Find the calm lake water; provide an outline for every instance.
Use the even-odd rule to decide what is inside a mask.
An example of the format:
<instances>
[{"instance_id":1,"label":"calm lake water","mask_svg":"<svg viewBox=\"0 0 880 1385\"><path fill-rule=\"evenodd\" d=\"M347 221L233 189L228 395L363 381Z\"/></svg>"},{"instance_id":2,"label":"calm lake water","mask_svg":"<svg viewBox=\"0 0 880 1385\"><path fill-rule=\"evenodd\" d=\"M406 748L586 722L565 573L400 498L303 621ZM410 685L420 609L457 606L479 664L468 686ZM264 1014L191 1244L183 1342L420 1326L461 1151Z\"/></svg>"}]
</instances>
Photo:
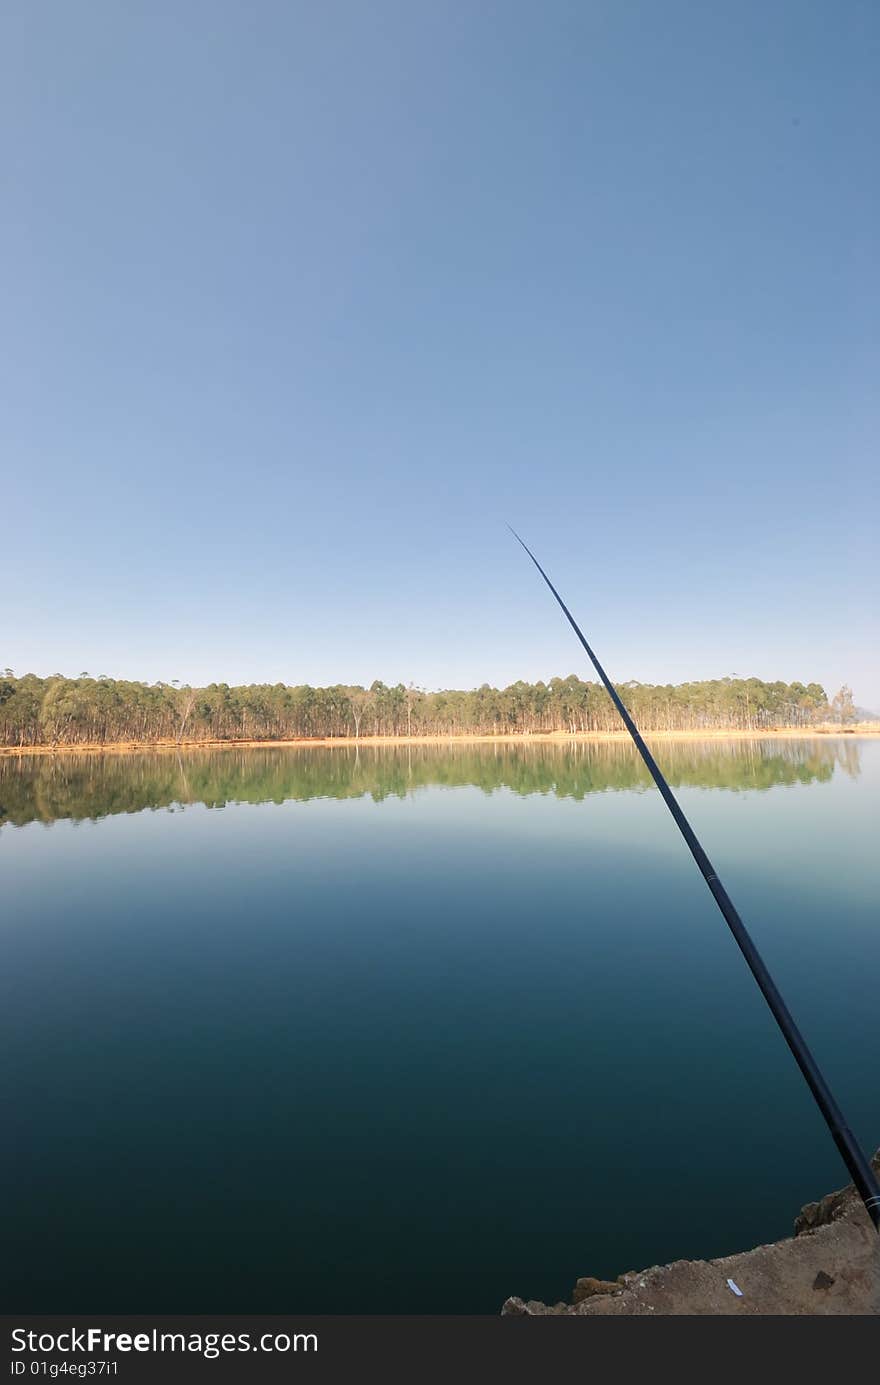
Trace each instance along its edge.
<instances>
[{"instance_id":1,"label":"calm lake water","mask_svg":"<svg viewBox=\"0 0 880 1385\"><path fill-rule=\"evenodd\" d=\"M804 1084L662 802L626 745L369 749L285 749L0 760L0 881L4 938L2 1029L5 1076L3 1307L8 1311L497 1312L509 1293L555 1301L583 1274L607 1276L673 1258L720 1255L787 1234L799 1205L848 1179ZM658 746L658 755L865 1147L880 1145L880 1026L877 1022L880 742L832 740Z\"/></svg>"}]
</instances>

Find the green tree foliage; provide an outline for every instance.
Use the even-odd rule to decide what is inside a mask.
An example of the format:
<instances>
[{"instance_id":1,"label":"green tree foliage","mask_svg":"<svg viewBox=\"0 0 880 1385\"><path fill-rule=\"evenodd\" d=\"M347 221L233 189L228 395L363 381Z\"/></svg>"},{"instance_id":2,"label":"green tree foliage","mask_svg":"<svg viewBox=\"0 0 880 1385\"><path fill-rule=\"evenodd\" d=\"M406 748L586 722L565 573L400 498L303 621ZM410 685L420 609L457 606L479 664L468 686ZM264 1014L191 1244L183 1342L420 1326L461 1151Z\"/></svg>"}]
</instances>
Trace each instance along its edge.
<instances>
[{"instance_id":1,"label":"green tree foliage","mask_svg":"<svg viewBox=\"0 0 880 1385\"><path fill-rule=\"evenodd\" d=\"M278 684L231 687L223 682L198 689L161 682L151 685L83 674L78 678L24 676L16 679L9 670L0 677L0 744L11 746L295 739L414 735L427 736L605 732L620 729L616 714L603 687L572 675L534 684L519 681L504 689L446 690L434 692L376 681L369 689L340 685L324 688ZM830 714L825 692L820 685L727 678L687 684L654 686L632 682L618 687L623 699L643 731L759 729L808 726ZM852 694L844 687L834 700L833 715L842 722L853 720Z\"/></svg>"}]
</instances>

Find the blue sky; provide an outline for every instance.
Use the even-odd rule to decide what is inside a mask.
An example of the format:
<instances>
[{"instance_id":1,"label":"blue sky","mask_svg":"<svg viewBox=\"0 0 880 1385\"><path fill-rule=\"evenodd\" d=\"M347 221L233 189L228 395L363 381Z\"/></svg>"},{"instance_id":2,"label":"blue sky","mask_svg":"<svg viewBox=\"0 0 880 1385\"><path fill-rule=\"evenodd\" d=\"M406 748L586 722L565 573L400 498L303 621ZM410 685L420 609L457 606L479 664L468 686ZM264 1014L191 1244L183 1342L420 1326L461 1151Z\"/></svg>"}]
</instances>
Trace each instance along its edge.
<instances>
[{"instance_id":1,"label":"blue sky","mask_svg":"<svg viewBox=\"0 0 880 1385\"><path fill-rule=\"evenodd\" d=\"M4 600L0 660L16 669L191 681L410 682L434 688L583 672L580 650L504 523L515 524L551 572L614 677L664 682L729 674L851 682L858 702L880 708L877 613L878 119L880 11L874 3L533 2L230 3L7 0L0 51L0 105L5 191L0 229Z\"/></svg>"}]
</instances>

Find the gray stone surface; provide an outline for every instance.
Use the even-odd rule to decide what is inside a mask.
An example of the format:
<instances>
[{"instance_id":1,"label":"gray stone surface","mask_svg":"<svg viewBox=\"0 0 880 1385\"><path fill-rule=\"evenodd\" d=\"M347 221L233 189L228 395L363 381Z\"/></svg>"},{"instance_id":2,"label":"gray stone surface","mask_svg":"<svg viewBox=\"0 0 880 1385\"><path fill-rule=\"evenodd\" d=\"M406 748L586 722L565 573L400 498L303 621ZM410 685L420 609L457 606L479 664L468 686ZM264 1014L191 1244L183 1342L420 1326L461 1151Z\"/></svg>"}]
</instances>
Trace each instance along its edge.
<instances>
[{"instance_id":1,"label":"gray stone surface","mask_svg":"<svg viewBox=\"0 0 880 1385\"><path fill-rule=\"evenodd\" d=\"M622 1275L616 1284L587 1277L577 1280L572 1303L552 1305L510 1297L501 1309L503 1315L880 1315L880 1239L852 1185L805 1206L795 1221L795 1237L710 1261L680 1261ZM871 1161L880 1173L880 1150ZM731 1279L740 1293L729 1286Z\"/></svg>"}]
</instances>

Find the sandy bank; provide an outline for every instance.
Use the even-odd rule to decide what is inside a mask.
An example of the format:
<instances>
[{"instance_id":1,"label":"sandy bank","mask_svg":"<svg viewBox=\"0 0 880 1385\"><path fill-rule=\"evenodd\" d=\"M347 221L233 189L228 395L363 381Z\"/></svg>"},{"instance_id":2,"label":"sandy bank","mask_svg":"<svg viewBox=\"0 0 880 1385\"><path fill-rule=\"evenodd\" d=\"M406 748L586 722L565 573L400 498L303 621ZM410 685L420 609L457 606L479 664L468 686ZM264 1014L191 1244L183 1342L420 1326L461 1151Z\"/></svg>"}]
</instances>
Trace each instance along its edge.
<instances>
[{"instance_id":1,"label":"sandy bank","mask_svg":"<svg viewBox=\"0 0 880 1385\"><path fill-rule=\"evenodd\" d=\"M563 732L518 733L493 735L457 734L439 736L376 736L263 740L240 739L230 740L169 740L146 742L114 742L0 747L0 755L54 755L87 753L120 754L201 749L381 747L416 745L447 746L461 744L554 744L627 742L630 738L625 730L610 732L567 733ZM790 727L773 729L727 730L643 731L645 740L654 743L740 741L841 737L880 738L880 722L866 722L843 728L829 724L803 728Z\"/></svg>"}]
</instances>

